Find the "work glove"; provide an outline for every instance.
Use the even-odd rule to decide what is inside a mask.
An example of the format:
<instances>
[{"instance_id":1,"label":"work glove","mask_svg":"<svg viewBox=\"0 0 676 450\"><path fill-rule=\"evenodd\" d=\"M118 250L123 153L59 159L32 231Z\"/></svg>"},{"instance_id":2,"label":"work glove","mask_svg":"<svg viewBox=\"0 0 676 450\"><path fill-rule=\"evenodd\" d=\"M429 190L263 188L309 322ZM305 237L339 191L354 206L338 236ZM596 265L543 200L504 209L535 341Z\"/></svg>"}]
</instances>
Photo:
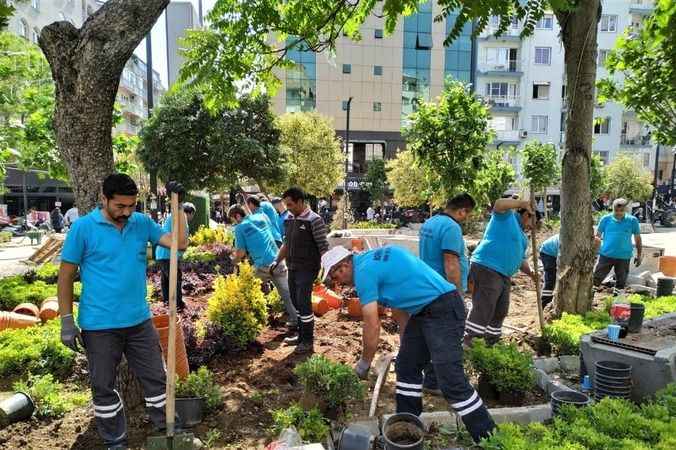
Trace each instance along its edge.
<instances>
[{"instance_id":1,"label":"work glove","mask_svg":"<svg viewBox=\"0 0 676 450\"><path fill-rule=\"evenodd\" d=\"M76 325L72 314L68 314L61 317L61 343L76 352L80 352L84 347L83 341L81 335L80 330Z\"/></svg>"},{"instance_id":2,"label":"work glove","mask_svg":"<svg viewBox=\"0 0 676 450\"><path fill-rule=\"evenodd\" d=\"M370 363L361 358L354 368L355 372L360 379L364 380L367 378L370 368Z\"/></svg>"},{"instance_id":3,"label":"work glove","mask_svg":"<svg viewBox=\"0 0 676 450\"><path fill-rule=\"evenodd\" d=\"M176 181L168 181L165 186L167 194L169 197L171 193L175 193L179 195L179 199L186 193L184 186L180 183Z\"/></svg>"},{"instance_id":4,"label":"work glove","mask_svg":"<svg viewBox=\"0 0 676 450\"><path fill-rule=\"evenodd\" d=\"M634 264L637 268L638 267L641 265L643 257L639 253L634 259Z\"/></svg>"},{"instance_id":5,"label":"work glove","mask_svg":"<svg viewBox=\"0 0 676 450\"><path fill-rule=\"evenodd\" d=\"M274 273L277 268L279 264L280 263L276 261L272 263L269 268L269 274L270 276L274 276Z\"/></svg>"}]
</instances>

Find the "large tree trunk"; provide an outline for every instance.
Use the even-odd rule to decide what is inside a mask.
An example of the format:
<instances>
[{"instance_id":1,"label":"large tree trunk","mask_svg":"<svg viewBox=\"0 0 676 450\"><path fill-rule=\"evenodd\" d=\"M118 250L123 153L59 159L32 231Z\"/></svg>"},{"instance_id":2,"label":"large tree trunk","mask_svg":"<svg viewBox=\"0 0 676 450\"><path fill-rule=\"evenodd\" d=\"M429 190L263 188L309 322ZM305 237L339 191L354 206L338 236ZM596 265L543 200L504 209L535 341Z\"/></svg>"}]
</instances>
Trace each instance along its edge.
<instances>
[{"instance_id":1,"label":"large tree trunk","mask_svg":"<svg viewBox=\"0 0 676 450\"><path fill-rule=\"evenodd\" d=\"M96 204L102 180L114 171L113 154L111 143L112 113L121 74L127 61L167 5L170 0L111 0L90 17L78 31L71 23L65 21L53 23L43 29L40 35L39 44L50 64L56 88L56 103L54 123L58 147L68 169L74 190L75 202L82 214L92 209Z\"/></svg>"},{"instance_id":2,"label":"large tree trunk","mask_svg":"<svg viewBox=\"0 0 676 450\"><path fill-rule=\"evenodd\" d=\"M568 110L566 128L565 150L562 165L561 204L561 250L559 276L555 307L556 315L564 312L579 313L590 311L592 302L592 271L595 258L592 246L593 229L592 224L591 194L589 189L596 69L597 35L597 25L601 12L600 0L587 0L571 11L555 11L561 27L561 35L565 51L567 98Z\"/></svg>"}]
</instances>

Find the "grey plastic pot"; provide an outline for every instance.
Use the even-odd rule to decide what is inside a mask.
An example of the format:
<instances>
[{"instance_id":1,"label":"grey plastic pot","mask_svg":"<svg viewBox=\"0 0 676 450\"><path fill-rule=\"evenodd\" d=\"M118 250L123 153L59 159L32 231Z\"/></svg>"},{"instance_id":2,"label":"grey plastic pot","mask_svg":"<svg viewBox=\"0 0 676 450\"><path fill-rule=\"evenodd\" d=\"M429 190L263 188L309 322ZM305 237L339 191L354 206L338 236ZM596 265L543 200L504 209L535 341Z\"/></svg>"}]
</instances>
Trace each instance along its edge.
<instances>
[{"instance_id":1,"label":"grey plastic pot","mask_svg":"<svg viewBox=\"0 0 676 450\"><path fill-rule=\"evenodd\" d=\"M422 450L424 447L423 439L425 434L423 422L415 415L408 413L398 413L389 417L382 426L383 439L385 443L385 450ZM405 432L398 432L402 426L406 427Z\"/></svg>"},{"instance_id":2,"label":"grey plastic pot","mask_svg":"<svg viewBox=\"0 0 676 450\"><path fill-rule=\"evenodd\" d=\"M193 398L176 398L176 413L178 416L178 423L184 428L190 428L202 422L204 413L205 403L205 399L203 398L191 397Z\"/></svg>"},{"instance_id":3,"label":"grey plastic pot","mask_svg":"<svg viewBox=\"0 0 676 450\"><path fill-rule=\"evenodd\" d=\"M591 399L585 394L576 391L560 390L551 393L550 397L552 409L554 414L557 415L560 407L564 405L572 405L576 407L582 407L587 406L591 403Z\"/></svg>"},{"instance_id":4,"label":"grey plastic pot","mask_svg":"<svg viewBox=\"0 0 676 450\"><path fill-rule=\"evenodd\" d=\"M18 392L0 403L0 428L15 422L25 420L31 417L35 409L34 402L28 394L23 392Z\"/></svg>"}]
</instances>

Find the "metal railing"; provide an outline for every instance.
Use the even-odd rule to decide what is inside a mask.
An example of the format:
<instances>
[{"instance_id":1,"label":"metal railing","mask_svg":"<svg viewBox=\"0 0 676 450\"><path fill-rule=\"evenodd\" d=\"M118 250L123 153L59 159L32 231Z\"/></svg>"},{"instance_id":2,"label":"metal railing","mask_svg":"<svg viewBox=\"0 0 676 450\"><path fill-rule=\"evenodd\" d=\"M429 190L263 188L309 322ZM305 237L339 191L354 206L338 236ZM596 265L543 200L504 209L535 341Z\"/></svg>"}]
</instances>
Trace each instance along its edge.
<instances>
[{"instance_id":1,"label":"metal railing","mask_svg":"<svg viewBox=\"0 0 676 450\"><path fill-rule=\"evenodd\" d=\"M507 96L495 95L484 95L483 97L487 104L491 106L502 107L520 107L520 96L505 95Z\"/></svg>"},{"instance_id":2,"label":"metal railing","mask_svg":"<svg viewBox=\"0 0 676 450\"><path fill-rule=\"evenodd\" d=\"M650 139L650 135L642 135L636 134L632 135L628 135L622 132L620 141L621 145L640 146L651 146Z\"/></svg>"},{"instance_id":3,"label":"metal railing","mask_svg":"<svg viewBox=\"0 0 676 450\"><path fill-rule=\"evenodd\" d=\"M514 60L512 61L508 61L504 63L492 63L480 62L477 69L481 72L521 72L521 65L519 61Z\"/></svg>"}]
</instances>

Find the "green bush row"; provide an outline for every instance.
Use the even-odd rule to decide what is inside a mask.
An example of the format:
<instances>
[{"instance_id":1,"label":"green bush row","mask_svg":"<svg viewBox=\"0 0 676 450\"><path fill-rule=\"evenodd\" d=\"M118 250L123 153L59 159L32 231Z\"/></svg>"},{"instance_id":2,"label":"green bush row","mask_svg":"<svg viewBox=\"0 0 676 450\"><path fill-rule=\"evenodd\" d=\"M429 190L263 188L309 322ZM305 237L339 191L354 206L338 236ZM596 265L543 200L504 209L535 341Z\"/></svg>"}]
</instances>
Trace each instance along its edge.
<instances>
[{"instance_id":1,"label":"green bush row","mask_svg":"<svg viewBox=\"0 0 676 450\"><path fill-rule=\"evenodd\" d=\"M525 426L513 424L502 424L490 438L481 442L481 448L489 450L605 450L611 449L626 450L670 450L676 448L676 382L657 394L653 401L637 406L625 400L607 398L589 407L577 409L569 406L563 407L561 416L556 418L551 426L536 423Z\"/></svg>"},{"instance_id":2,"label":"green bush row","mask_svg":"<svg viewBox=\"0 0 676 450\"><path fill-rule=\"evenodd\" d=\"M20 303L29 302L39 305L45 298L56 295L56 285L52 284L48 284L43 281L38 280L33 283L27 283L22 276L13 276L0 280L0 309L10 311Z\"/></svg>"},{"instance_id":3,"label":"green bush row","mask_svg":"<svg viewBox=\"0 0 676 450\"><path fill-rule=\"evenodd\" d=\"M382 223L367 221L360 221L348 225L348 228L353 229L395 229L397 225L389 223Z\"/></svg>"},{"instance_id":4,"label":"green bush row","mask_svg":"<svg viewBox=\"0 0 676 450\"><path fill-rule=\"evenodd\" d=\"M472 370L480 377L488 381L500 393L521 394L533 388L535 384L535 373L533 369L532 354L519 351L515 344L498 343L488 347L483 339L475 339L465 354Z\"/></svg>"}]
</instances>

